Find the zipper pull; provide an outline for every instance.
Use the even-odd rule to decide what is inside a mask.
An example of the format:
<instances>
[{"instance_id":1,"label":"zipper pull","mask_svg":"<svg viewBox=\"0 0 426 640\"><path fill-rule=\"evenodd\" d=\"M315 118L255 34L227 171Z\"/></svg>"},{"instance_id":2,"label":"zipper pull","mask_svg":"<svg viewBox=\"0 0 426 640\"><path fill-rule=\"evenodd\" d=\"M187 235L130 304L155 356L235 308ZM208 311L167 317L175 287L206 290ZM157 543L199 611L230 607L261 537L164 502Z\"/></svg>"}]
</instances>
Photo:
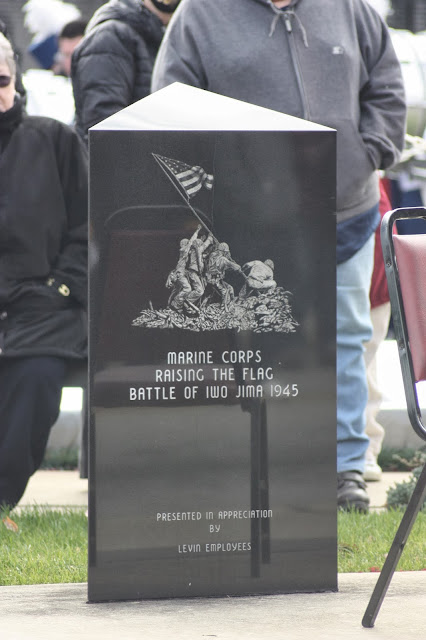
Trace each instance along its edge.
<instances>
[{"instance_id":1,"label":"zipper pull","mask_svg":"<svg viewBox=\"0 0 426 640\"><path fill-rule=\"evenodd\" d=\"M285 26L288 33L292 33L292 26L290 16L285 12L284 11L284 16Z\"/></svg>"}]
</instances>

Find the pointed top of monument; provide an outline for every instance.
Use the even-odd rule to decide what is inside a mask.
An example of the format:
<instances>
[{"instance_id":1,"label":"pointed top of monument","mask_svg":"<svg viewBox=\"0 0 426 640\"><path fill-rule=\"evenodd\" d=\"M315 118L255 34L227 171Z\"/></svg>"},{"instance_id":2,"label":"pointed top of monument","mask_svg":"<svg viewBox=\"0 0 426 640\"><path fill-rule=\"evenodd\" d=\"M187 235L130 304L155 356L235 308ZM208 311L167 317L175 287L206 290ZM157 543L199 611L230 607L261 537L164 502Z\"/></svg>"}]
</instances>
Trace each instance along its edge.
<instances>
[{"instance_id":1,"label":"pointed top of monument","mask_svg":"<svg viewBox=\"0 0 426 640\"><path fill-rule=\"evenodd\" d=\"M90 131L109 130L153 130L176 131L275 131L279 130L302 131L330 130L324 126L272 110L179 83L174 83L127 107L92 127Z\"/></svg>"}]
</instances>

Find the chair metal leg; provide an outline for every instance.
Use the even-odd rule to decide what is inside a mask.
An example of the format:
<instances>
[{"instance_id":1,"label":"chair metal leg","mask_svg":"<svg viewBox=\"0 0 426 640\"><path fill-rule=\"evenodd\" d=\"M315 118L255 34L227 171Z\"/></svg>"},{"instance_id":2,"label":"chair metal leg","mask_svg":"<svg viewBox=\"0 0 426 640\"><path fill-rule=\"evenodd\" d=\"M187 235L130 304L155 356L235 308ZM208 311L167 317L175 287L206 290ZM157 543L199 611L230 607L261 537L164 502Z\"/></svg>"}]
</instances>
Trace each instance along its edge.
<instances>
[{"instance_id":1,"label":"chair metal leg","mask_svg":"<svg viewBox=\"0 0 426 640\"><path fill-rule=\"evenodd\" d=\"M397 565L406 543L418 513L422 505L426 495L426 464L425 464L420 475L390 549L362 620L363 627L370 628L374 626L375 621Z\"/></svg>"}]
</instances>

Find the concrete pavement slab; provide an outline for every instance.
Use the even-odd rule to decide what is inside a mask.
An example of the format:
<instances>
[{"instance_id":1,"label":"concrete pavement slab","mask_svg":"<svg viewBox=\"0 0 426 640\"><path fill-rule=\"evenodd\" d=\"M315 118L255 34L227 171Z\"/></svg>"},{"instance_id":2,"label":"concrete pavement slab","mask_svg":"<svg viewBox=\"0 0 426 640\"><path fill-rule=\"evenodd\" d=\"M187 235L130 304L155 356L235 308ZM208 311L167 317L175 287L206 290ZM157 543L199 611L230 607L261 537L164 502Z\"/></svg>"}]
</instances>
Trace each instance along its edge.
<instances>
[{"instance_id":1,"label":"concrete pavement slab","mask_svg":"<svg viewBox=\"0 0 426 640\"><path fill-rule=\"evenodd\" d=\"M367 490L370 500L370 509L375 510L379 510L386 507L387 497L387 492L390 487L394 487L395 484L407 481L411 476L411 472L384 472L380 481L372 482L367 482Z\"/></svg>"},{"instance_id":2,"label":"concrete pavement slab","mask_svg":"<svg viewBox=\"0 0 426 640\"><path fill-rule=\"evenodd\" d=\"M340 574L338 593L276 595L256 597L189 599L90 604L86 604L86 584L79 584L0 587L0 603L1 637L10 640L125 640L202 640L215 637L220 640L313 640L402 640L412 640L424 637L425 624L426 572L399 572L395 574L373 629L362 629L361 621L378 574Z\"/></svg>"},{"instance_id":3,"label":"concrete pavement slab","mask_svg":"<svg viewBox=\"0 0 426 640\"><path fill-rule=\"evenodd\" d=\"M88 499L88 479L80 479L78 471L39 470L31 477L24 494L19 504L20 507L39 505L47 505L51 507L87 507Z\"/></svg>"}]
</instances>

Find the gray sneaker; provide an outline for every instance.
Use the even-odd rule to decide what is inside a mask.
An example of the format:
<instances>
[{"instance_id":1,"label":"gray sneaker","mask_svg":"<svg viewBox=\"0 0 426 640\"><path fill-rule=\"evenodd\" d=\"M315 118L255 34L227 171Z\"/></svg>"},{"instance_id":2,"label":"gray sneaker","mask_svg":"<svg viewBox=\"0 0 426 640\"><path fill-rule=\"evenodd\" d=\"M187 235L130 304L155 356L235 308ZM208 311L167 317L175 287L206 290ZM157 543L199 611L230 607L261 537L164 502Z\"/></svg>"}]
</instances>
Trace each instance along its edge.
<instances>
[{"instance_id":1,"label":"gray sneaker","mask_svg":"<svg viewBox=\"0 0 426 640\"><path fill-rule=\"evenodd\" d=\"M366 489L366 484L363 479L362 474L356 471L345 471L337 474L337 498L338 508L346 511L353 510L364 513L368 513L369 507L369 498Z\"/></svg>"}]
</instances>

